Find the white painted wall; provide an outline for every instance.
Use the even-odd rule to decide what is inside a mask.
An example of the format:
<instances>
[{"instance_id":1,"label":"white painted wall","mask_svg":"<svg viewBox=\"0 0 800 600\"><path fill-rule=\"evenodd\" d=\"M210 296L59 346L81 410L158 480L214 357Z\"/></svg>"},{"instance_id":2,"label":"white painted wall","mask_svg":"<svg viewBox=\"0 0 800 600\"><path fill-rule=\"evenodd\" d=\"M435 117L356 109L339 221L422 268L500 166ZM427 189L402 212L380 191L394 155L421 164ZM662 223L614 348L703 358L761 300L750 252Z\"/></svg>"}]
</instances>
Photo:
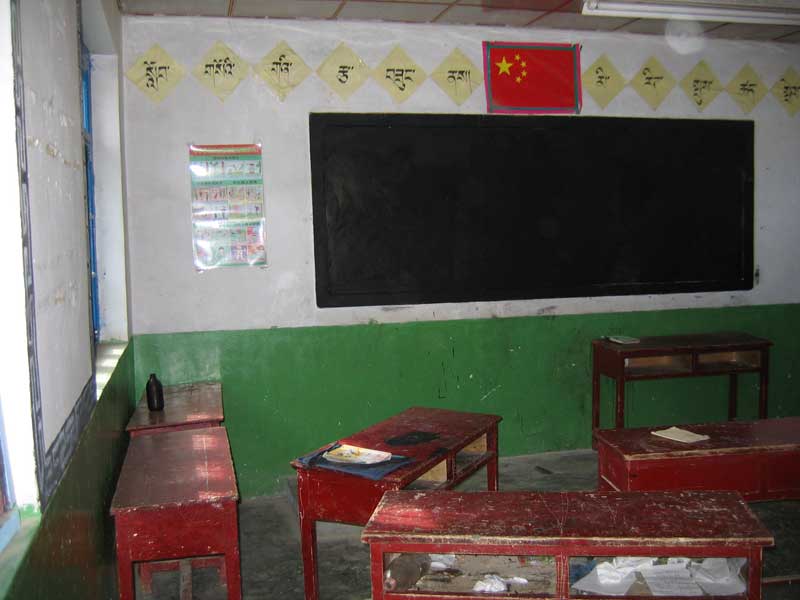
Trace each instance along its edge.
<instances>
[{"instance_id":1,"label":"white painted wall","mask_svg":"<svg viewBox=\"0 0 800 600\"><path fill-rule=\"evenodd\" d=\"M91 85L92 89L92 133L95 185L96 242L99 304L100 308L100 341L128 340L125 256L121 156L118 69L118 57L114 55L92 55Z\"/></svg>"},{"instance_id":2,"label":"white painted wall","mask_svg":"<svg viewBox=\"0 0 800 600\"><path fill-rule=\"evenodd\" d=\"M115 0L81 0L81 11L82 33L84 42L91 53L108 55L118 54L121 43L121 15Z\"/></svg>"},{"instance_id":3,"label":"white painted wall","mask_svg":"<svg viewBox=\"0 0 800 600\"><path fill-rule=\"evenodd\" d=\"M45 449L49 447L62 426L92 373L87 257L88 253L81 128L80 84L77 31L78 12L76 3L40 0L20 2L25 101L32 249L34 273L36 325Z\"/></svg>"},{"instance_id":4,"label":"white painted wall","mask_svg":"<svg viewBox=\"0 0 800 600\"><path fill-rule=\"evenodd\" d=\"M38 488L36 480L34 443L31 410L30 381L29 377L21 229L19 177L17 158L10 6L8 2L0 2L0 132L0 179L3 183L3 202L7 208L0 224L0 279L3 283L3 292L0 296L0 362L2 368L0 379L0 409L2 413L4 465L11 490L10 499L12 503L38 505Z\"/></svg>"},{"instance_id":5,"label":"white painted wall","mask_svg":"<svg viewBox=\"0 0 800 600\"><path fill-rule=\"evenodd\" d=\"M486 113L483 88L459 108L429 79L407 102L397 106L373 80L368 82L345 103L313 74L281 103L261 80L251 75L223 104L189 74L214 42L223 41L253 65L284 39L314 71L340 42L344 41L373 68L399 43L428 74L457 46L480 67L482 40L494 40L581 43L584 69L605 52L628 80L654 54L679 80L703 58L725 84L748 62L770 87L790 65L800 72L800 45L708 40L700 52L679 55L659 36L526 29L268 20L138 17L123 20L123 70L156 42L185 67L188 75L162 103L154 104L126 79L123 86L130 284L131 334L143 333L379 322L640 310L800 302L800 262L793 259L800 220L797 191L800 186L800 115L792 118L769 96L749 115L756 123L756 258L762 281L750 292L585 298L319 310L315 304L308 114L313 111ZM187 144L192 143L242 143L263 142L269 268L231 268L199 273L193 270ZM604 111L585 93L583 115L669 117L746 118L727 94L721 94L702 115L677 87L655 113L629 87Z\"/></svg>"}]
</instances>

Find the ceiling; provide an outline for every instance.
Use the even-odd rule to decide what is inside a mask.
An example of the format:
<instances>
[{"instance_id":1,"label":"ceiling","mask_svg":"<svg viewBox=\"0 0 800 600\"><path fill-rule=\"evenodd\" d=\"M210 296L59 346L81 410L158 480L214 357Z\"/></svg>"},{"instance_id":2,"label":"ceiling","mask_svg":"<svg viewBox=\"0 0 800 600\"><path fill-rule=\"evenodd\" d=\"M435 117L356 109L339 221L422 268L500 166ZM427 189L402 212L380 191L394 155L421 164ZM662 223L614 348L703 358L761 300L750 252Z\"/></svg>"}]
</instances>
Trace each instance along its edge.
<instances>
[{"instance_id":1,"label":"ceiling","mask_svg":"<svg viewBox=\"0 0 800 600\"><path fill-rule=\"evenodd\" d=\"M156 15L339 20L380 21L453 25L480 25L549 28L663 35L668 21L661 19L591 16L581 15L583 0L117 0L122 13L130 15ZM699 27L707 38L738 39L800 43L800 25L774 25L701 21ZM800 0L702 0L704 6L762 8L767 5L797 12ZM668 4L678 0L660 0ZM701 0L682 0L691 3Z\"/></svg>"}]
</instances>

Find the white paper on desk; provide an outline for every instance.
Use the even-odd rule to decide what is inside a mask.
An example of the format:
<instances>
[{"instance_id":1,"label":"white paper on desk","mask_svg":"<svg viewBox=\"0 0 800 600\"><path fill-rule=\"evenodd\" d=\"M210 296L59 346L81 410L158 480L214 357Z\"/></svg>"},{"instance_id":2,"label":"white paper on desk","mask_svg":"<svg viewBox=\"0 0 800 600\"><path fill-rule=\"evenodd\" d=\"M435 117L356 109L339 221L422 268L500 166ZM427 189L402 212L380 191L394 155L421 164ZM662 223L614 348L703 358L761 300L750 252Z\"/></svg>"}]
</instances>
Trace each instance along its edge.
<instances>
[{"instance_id":1,"label":"white paper on desk","mask_svg":"<svg viewBox=\"0 0 800 600\"><path fill-rule=\"evenodd\" d=\"M619 583L630 574L642 568L653 564L655 558L641 557L614 557L611 562L604 561L597 564L594 570L596 570L599 583L603 585Z\"/></svg>"},{"instance_id":2,"label":"white paper on desk","mask_svg":"<svg viewBox=\"0 0 800 600\"><path fill-rule=\"evenodd\" d=\"M709 436L695 433L676 427L669 427L671 428L650 432L654 435L675 441L686 443L694 443L709 439Z\"/></svg>"},{"instance_id":3,"label":"white paper on desk","mask_svg":"<svg viewBox=\"0 0 800 600\"><path fill-rule=\"evenodd\" d=\"M650 591L653 596L701 596L703 591L692 578L691 573L684 564L674 564L655 565L640 570Z\"/></svg>"},{"instance_id":4,"label":"white paper on desk","mask_svg":"<svg viewBox=\"0 0 800 600\"><path fill-rule=\"evenodd\" d=\"M630 587L636 580L635 573L632 571L615 583L601 583L598 574L597 567L572 585L572 588L585 592L601 595L625 595ZM609 563L600 563L604 565Z\"/></svg>"},{"instance_id":5,"label":"white paper on desk","mask_svg":"<svg viewBox=\"0 0 800 600\"><path fill-rule=\"evenodd\" d=\"M697 564L692 564L690 568L693 576L698 585L709 595L735 595L742 594L746 588L745 583L739 575L739 571L746 560L742 558L708 558Z\"/></svg>"}]
</instances>

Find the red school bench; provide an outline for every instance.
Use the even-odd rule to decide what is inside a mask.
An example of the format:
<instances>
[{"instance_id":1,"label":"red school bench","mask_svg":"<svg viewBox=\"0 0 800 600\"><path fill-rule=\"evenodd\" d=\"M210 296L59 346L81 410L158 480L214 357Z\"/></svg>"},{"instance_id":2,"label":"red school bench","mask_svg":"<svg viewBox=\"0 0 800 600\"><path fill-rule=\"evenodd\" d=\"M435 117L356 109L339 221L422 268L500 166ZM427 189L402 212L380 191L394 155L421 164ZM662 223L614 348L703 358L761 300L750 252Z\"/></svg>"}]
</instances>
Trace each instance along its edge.
<instances>
[{"instance_id":1,"label":"red school bench","mask_svg":"<svg viewBox=\"0 0 800 600\"><path fill-rule=\"evenodd\" d=\"M126 428L131 438L141 435L171 431L211 427L220 425L224 419L222 400L222 384L218 382L202 382L185 384L164 386L164 410L152 411L148 409L146 397L144 392Z\"/></svg>"},{"instance_id":2,"label":"red school bench","mask_svg":"<svg viewBox=\"0 0 800 600\"><path fill-rule=\"evenodd\" d=\"M683 443L655 436L651 432L664 427L598 430L593 433L598 453L599 490L641 491L652 490L724 490L739 491L746 501L800 499L800 416L751 421L739 421L679 426L689 431L709 436L708 440L691 443Z\"/></svg>"},{"instance_id":3,"label":"red school bench","mask_svg":"<svg viewBox=\"0 0 800 600\"><path fill-rule=\"evenodd\" d=\"M414 586L401 591L384 589L384 572L391 559L401 553L421 553L506 556L523 563L531 557L548 557L555 565L549 593L523 587L506 592L491 593L492 598L546 598L562 600L581 595L570 591L570 559L574 557L740 557L746 559L746 592L736 597L759 600L761 595L762 548L774 544L773 538L736 492L603 492L563 492L559 493L515 492L391 491L386 493L362 533L362 541L370 545L372 600L428 600L457 597L461 600L475 600L488 597L485 592L434 592Z\"/></svg>"},{"instance_id":4,"label":"red school bench","mask_svg":"<svg viewBox=\"0 0 800 600\"><path fill-rule=\"evenodd\" d=\"M227 586L229 600L240 600L241 586L237 510L238 493L226 429L222 426L138 436L131 439L111 506L111 513L115 519L117 564L120 600L133 600L135 596L133 567L136 562L173 560L197 557L202 564L207 564L211 557L222 557L224 568L219 575Z\"/></svg>"}]
</instances>

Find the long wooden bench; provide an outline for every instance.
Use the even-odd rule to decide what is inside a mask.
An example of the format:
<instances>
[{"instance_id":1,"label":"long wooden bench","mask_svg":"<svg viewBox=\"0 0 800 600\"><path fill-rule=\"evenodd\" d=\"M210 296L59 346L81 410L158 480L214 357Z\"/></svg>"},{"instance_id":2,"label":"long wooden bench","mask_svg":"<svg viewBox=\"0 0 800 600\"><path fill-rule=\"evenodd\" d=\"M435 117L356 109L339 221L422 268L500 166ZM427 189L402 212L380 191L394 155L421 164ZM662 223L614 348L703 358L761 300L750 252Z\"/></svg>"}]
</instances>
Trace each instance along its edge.
<instances>
[{"instance_id":1,"label":"long wooden bench","mask_svg":"<svg viewBox=\"0 0 800 600\"><path fill-rule=\"evenodd\" d=\"M550 584L543 589L530 578L503 592L492 592L491 598L536 598L567 599L581 594L572 590L571 578L574 558L635 556L639 557L744 558L745 590L733 598L761 599L762 547L773 545L774 539L736 492L682 492L618 493L565 492L561 493L416 491L386 492L362 533L362 541L370 544L372 600L431 600L438 598L478 599L488 597L484 591L433 589L436 581L427 582L424 576L398 587L386 572L395 557L405 555L505 556L522 569L534 563L551 564ZM594 597L610 597L603 593Z\"/></svg>"},{"instance_id":2,"label":"long wooden bench","mask_svg":"<svg viewBox=\"0 0 800 600\"><path fill-rule=\"evenodd\" d=\"M111 513L115 520L117 565L120 600L133 600L135 596L133 566L137 562L175 560L197 557L201 561L207 561L209 557L222 557L225 567L221 578L227 583L229 600L240 600L241 584L237 511L238 493L226 429L222 426L138 436L131 439L111 506Z\"/></svg>"},{"instance_id":3,"label":"long wooden bench","mask_svg":"<svg viewBox=\"0 0 800 600\"><path fill-rule=\"evenodd\" d=\"M604 490L637 491L668 490L723 490L738 491L748 501L800 498L800 416L752 421L738 421L693 425L680 425L681 429L709 436L708 440L691 443L678 442L653 435L653 431L664 427L598 430L593 433L598 453L599 489Z\"/></svg>"}]
</instances>

